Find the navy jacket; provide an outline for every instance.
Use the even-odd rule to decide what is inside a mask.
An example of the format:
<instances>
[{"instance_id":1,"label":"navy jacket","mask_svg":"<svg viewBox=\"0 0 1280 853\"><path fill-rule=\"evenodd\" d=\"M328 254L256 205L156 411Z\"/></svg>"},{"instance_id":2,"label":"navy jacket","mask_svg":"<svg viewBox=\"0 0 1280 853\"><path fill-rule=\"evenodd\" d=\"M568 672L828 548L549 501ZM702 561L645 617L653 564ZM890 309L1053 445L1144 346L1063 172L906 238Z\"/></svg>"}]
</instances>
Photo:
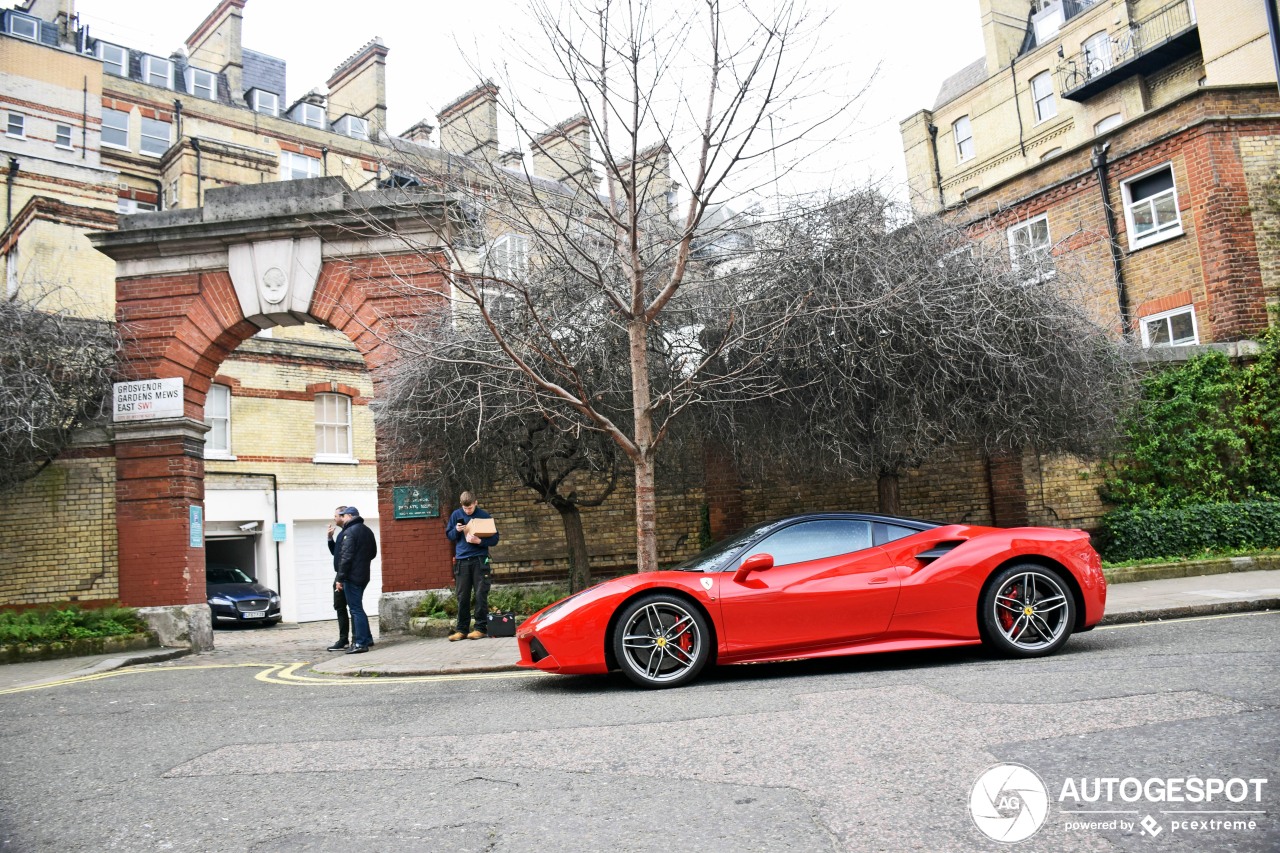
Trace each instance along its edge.
<instances>
[{"instance_id":1,"label":"navy jacket","mask_svg":"<svg viewBox=\"0 0 1280 853\"><path fill-rule=\"evenodd\" d=\"M462 508L455 509L449 518L446 527L446 534L449 540L455 544L455 559L459 560L474 557L489 557L488 549L496 545L500 538L498 533L481 539L479 545L474 545L466 541L465 535L456 530L456 524L460 523L465 524L474 518L481 518L492 519L491 515L481 508L477 507L471 515L467 515Z\"/></svg>"},{"instance_id":2,"label":"navy jacket","mask_svg":"<svg viewBox=\"0 0 1280 853\"><path fill-rule=\"evenodd\" d=\"M338 553L337 581L362 586L367 585L370 579L370 565L373 558L377 556L377 548L374 534L365 524L362 517L357 516L344 527L342 541Z\"/></svg>"},{"instance_id":3,"label":"navy jacket","mask_svg":"<svg viewBox=\"0 0 1280 853\"><path fill-rule=\"evenodd\" d=\"M339 569L340 548L345 534L345 528L339 528L334 538L326 541L331 554L333 555L333 566L336 573Z\"/></svg>"}]
</instances>

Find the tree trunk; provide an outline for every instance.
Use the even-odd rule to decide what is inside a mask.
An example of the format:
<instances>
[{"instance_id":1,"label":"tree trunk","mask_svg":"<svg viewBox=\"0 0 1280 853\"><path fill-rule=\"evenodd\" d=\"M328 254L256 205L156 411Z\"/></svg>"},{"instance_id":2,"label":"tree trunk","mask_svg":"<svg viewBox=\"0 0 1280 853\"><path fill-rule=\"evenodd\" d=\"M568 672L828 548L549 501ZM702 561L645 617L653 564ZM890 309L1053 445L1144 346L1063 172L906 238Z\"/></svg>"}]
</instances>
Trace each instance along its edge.
<instances>
[{"instance_id":1,"label":"tree trunk","mask_svg":"<svg viewBox=\"0 0 1280 853\"><path fill-rule=\"evenodd\" d=\"M589 559L580 512L577 507L571 504L557 506L564 528L568 554L570 592L577 592L591 585L591 575Z\"/></svg>"},{"instance_id":2,"label":"tree trunk","mask_svg":"<svg viewBox=\"0 0 1280 853\"><path fill-rule=\"evenodd\" d=\"M899 479L897 473L889 472L881 472L878 478L878 511L887 515L900 515L899 492Z\"/></svg>"},{"instance_id":3,"label":"tree trunk","mask_svg":"<svg viewBox=\"0 0 1280 853\"><path fill-rule=\"evenodd\" d=\"M637 572L656 571L658 567L656 535L656 502L653 451L654 437L647 355L648 324L642 319L634 319L628 328L630 372L632 381L635 454L632 458L635 477L635 512L637 547Z\"/></svg>"}]
</instances>

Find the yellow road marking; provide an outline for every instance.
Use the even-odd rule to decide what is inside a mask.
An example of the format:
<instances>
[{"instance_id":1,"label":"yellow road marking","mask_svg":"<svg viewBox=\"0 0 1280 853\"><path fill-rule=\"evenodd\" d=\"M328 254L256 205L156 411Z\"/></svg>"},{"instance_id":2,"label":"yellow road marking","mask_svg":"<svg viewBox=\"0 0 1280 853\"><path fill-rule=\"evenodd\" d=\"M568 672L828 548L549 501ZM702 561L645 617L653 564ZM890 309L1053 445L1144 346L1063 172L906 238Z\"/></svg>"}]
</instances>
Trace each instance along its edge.
<instances>
[{"instance_id":1,"label":"yellow road marking","mask_svg":"<svg viewBox=\"0 0 1280 853\"><path fill-rule=\"evenodd\" d=\"M128 667L104 672L0 690L0 695L18 693L76 684L129 675L170 672L177 670L203 670L245 668L259 669L254 679L270 684L304 686L359 685L421 683L524 678L546 676L546 673L531 671L514 671L418 676L315 676L299 673L300 668L308 666L309 661L288 664L250 663L168 666Z\"/></svg>"}]
</instances>

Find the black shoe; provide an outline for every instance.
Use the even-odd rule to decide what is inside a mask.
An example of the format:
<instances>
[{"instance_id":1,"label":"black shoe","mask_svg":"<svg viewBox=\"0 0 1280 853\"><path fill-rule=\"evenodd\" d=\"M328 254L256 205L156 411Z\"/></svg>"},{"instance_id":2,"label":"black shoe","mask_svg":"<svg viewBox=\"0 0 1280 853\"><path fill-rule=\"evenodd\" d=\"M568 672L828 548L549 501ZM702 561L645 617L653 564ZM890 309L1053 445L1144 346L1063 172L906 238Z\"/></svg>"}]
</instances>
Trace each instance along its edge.
<instances>
[{"instance_id":1,"label":"black shoe","mask_svg":"<svg viewBox=\"0 0 1280 853\"><path fill-rule=\"evenodd\" d=\"M327 651L335 652L338 651L342 651L348 648L348 643L345 641L339 641L327 648Z\"/></svg>"},{"instance_id":2,"label":"black shoe","mask_svg":"<svg viewBox=\"0 0 1280 853\"><path fill-rule=\"evenodd\" d=\"M354 645L345 653L350 654L355 654L364 653L369 650L367 646Z\"/></svg>"}]
</instances>

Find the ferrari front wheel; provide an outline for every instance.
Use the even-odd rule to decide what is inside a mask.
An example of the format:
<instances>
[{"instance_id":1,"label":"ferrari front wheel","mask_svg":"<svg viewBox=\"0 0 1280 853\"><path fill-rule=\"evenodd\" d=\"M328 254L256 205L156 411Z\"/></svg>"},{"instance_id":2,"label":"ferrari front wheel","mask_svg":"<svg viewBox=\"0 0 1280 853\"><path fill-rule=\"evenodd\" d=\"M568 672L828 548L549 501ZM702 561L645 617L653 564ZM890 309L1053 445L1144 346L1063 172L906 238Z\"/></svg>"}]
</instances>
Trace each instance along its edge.
<instances>
[{"instance_id":1,"label":"ferrari front wheel","mask_svg":"<svg viewBox=\"0 0 1280 853\"><path fill-rule=\"evenodd\" d=\"M989 643L1004 654L1019 657L1033 657L1051 654L1063 645L1070 635L1075 619L1075 602L1066 584L1058 574L1042 566L1031 564L1010 566L999 572L989 585L983 597L981 617L985 636Z\"/></svg>"},{"instance_id":2,"label":"ferrari front wheel","mask_svg":"<svg viewBox=\"0 0 1280 853\"><path fill-rule=\"evenodd\" d=\"M649 688L673 687L687 683L696 677L709 659L711 638L706 619L699 610L683 598L668 594L650 594L630 602L617 620L612 639L615 657L623 673L635 684Z\"/></svg>"}]
</instances>

